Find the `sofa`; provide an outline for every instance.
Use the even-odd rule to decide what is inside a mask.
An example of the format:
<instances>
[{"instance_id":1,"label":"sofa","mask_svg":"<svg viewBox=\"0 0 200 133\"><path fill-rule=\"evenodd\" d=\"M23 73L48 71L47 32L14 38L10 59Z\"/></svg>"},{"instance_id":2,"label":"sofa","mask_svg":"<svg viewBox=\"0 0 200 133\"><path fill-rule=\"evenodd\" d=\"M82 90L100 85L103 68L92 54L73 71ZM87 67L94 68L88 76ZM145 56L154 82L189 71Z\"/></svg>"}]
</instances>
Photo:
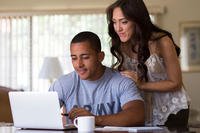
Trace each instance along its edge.
<instances>
[{"instance_id":1,"label":"sofa","mask_svg":"<svg viewBox=\"0 0 200 133\"><path fill-rule=\"evenodd\" d=\"M1 86L0 87L0 122L13 123L13 121L11 111L9 99L8 94L9 91L15 91L12 89L7 87Z\"/></svg>"}]
</instances>

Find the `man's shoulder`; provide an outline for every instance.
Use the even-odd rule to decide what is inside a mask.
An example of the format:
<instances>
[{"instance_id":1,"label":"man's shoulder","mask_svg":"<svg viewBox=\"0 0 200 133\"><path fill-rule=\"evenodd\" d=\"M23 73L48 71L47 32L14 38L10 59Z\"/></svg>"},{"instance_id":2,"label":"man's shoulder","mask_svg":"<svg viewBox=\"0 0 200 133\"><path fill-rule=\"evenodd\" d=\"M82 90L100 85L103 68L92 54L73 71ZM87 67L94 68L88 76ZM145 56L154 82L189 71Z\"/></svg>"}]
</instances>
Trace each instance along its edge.
<instances>
[{"instance_id":1,"label":"man's shoulder","mask_svg":"<svg viewBox=\"0 0 200 133\"><path fill-rule=\"evenodd\" d=\"M121 74L120 72L116 70L111 68L107 68L107 70L109 74L110 76L111 74L111 80L119 82L133 82L131 79L126 77L122 75Z\"/></svg>"},{"instance_id":2,"label":"man's shoulder","mask_svg":"<svg viewBox=\"0 0 200 133\"><path fill-rule=\"evenodd\" d=\"M71 72L67 74L60 76L51 86L51 88L55 90L59 90L61 88L72 88L78 81L79 80L76 73L74 71L72 72Z\"/></svg>"},{"instance_id":3,"label":"man's shoulder","mask_svg":"<svg viewBox=\"0 0 200 133\"><path fill-rule=\"evenodd\" d=\"M69 73L61 76L58 78L59 83L60 82L73 81L78 78L77 73L74 71L73 71Z\"/></svg>"}]
</instances>

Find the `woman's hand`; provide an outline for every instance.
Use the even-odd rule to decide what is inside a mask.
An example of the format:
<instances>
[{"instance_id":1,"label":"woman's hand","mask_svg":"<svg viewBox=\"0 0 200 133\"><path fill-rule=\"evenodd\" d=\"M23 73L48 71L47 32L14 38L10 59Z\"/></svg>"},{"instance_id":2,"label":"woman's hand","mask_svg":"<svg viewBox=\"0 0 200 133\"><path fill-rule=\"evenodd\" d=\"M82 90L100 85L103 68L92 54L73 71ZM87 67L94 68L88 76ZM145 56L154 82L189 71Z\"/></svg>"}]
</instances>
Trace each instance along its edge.
<instances>
[{"instance_id":1,"label":"woman's hand","mask_svg":"<svg viewBox=\"0 0 200 133\"><path fill-rule=\"evenodd\" d=\"M120 72L122 75L131 79L135 82L137 83L138 79L138 77L137 72L129 70L124 70L126 71L122 71Z\"/></svg>"},{"instance_id":2,"label":"woman's hand","mask_svg":"<svg viewBox=\"0 0 200 133\"><path fill-rule=\"evenodd\" d=\"M137 87L140 88L140 86L142 83L142 81L140 81L139 77L137 73L137 72L129 70L125 70L120 72L122 75L131 79L135 82Z\"/></svg>"}]
</instances>

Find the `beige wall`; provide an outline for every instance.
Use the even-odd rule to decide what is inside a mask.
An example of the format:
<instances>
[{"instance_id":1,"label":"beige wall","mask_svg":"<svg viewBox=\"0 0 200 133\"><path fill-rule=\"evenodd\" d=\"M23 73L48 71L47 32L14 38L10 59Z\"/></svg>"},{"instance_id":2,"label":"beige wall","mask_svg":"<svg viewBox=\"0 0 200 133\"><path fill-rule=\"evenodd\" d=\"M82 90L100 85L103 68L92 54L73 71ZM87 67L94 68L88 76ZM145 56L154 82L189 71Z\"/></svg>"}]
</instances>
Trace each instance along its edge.
<instances>
[{"instance_id":1,"label":"beige wall","mask_svg":"<svg viewBox=\"0 0 200 133\"><path fill-rule=\"evenodd\" d=\"M0 10L63 10L74 9L78 9L93 8L91 9L100 8L105 8L108 4L113 3L111 2L115 0L0 0Z\"/></svg>"},{"instance_id":2,"label":"beige wall","mask_svg":"<svg viewBox=\"0 0 200 133\"><path fill-rule=\"evenodd\" d=\"M160 5L165 7L165 13L160 18L160 23L162 26L163 27L173 33L174 37L176 42L178 42L179 34L179 26L180 22L188 21L192 21L199 20L200 22L200 17L199 13L200 11L199 4L200 6L200 1L198 0L143 0L145 1L147 5Z\"/></svg>"},{"instance_id":3,"label":"beige wall","mask_svg":"<svg viewBox=\"0 0 200 133\"><path fill-rule=\"evenodd\" d=\"M179 44L179 25L181 22L188 21L196 21L196 20L200 21L200 14L199 16L200 10L199 6L200 4L200 0L144 0L145 2L149 7L158 6L164 7L165 11L162 15L159 16L159 23L162 27L163 28L169 30L173 35L176 43ZM111 3L116 0L0 0L0 13L2 13L6 11L20 11L26 10L24 11L45 10L67 10L80 9L78 8L84 9L88 8L93 9L98 9L103 10ZM191 108L194 108L200 112L200 99L198 95L200 94L200 84L199 80L200 76L200 72L184 72L183 75L183 80L186 87L191 98ZM200 114L198 118L198 121L200 121Z\"/></svg>"}]
</instances>

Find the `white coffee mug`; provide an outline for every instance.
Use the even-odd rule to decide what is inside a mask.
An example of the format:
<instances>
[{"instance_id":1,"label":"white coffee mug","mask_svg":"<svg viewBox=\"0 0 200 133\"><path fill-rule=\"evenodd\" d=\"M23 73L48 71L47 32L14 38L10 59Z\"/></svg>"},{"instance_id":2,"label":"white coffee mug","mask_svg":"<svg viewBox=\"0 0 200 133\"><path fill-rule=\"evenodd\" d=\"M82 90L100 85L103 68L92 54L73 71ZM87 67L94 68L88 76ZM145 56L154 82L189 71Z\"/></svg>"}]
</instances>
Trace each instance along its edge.
<instances>
[{"instance_id":1,"label":"white coffee mug","mask_svg":"<svg viewBox=\"0 0 200 133\"><path fill-rule=\"evenodd\" d=\"M95 117L93 116L81 116L76 118L75 118L73 122L76 127L77 127L79 132L90 132L94 131L95 125Z\"/></svg>"}]
</instances>

